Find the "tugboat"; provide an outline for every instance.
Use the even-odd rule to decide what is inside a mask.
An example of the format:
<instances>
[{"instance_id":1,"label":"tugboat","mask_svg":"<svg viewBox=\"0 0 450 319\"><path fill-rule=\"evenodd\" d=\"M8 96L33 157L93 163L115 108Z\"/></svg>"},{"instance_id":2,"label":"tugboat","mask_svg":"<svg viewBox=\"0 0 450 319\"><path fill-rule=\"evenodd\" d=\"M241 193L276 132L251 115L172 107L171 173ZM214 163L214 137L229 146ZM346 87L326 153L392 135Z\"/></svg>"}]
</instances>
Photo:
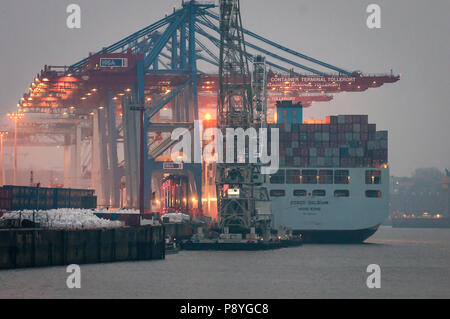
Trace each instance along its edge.
<instances>
[{"instance_id":1,"label":"tugboat","mask_svg":"<svg viewBox=\"0 0 450 319\"><path fill-rule=\"evenodd\" d=\"M286 235L267 239L259 236L252 230L250 234L247 234L245 240L241 234L229 234L226 229L224 233L219 235L219 237L214 239L206 239L203 233L203 229L199 228L197 233L189 240L183 241L180 247L185 250L208 250L245 251L268 250L275 249L298 246L301 246L303 242L300 236L294 238Z\"/></svg>"}]
</instances>

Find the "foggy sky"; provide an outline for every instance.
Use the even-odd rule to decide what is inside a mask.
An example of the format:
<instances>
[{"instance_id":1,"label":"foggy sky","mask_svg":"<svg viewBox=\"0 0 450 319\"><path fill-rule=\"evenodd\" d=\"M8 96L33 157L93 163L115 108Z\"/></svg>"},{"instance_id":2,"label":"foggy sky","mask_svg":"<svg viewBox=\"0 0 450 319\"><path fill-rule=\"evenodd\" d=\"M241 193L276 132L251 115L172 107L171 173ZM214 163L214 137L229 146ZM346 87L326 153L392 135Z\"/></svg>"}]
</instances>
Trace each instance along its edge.
<instances>
[{"instance_id":1,"label":"foggy sky","mask_svg":"<svg viewBox=\"0 0 450 319\"><path fill-rule=\"evenodd\" d=\"M450 91L450 23L448 16L450 9L450 0L425 1L421 0L338 0L241 0L244 27L293 49L351 71L360 70L366 73L389 73L391 69L403 76L400 82L362 93L344 93L336 96L332 103L317 103L305 112L306 117L319 119L331 114L368 114L370 123L376 123L379 129L389 130L389 157L392 175L410 175L415 168L436 166L441 169L450 166L450 111L449 107ZM45 64L58 65L70 65L105 46L109 45L163 17L165 12L171 12L174 5L180 6L181 0L38 0L1 0L0 23L1 58L0 63L0 113L14 111L16 103L29 86L32 80ZM66 26L66 6L72 3L80 4L82 11L82 29L70 31ZM366 25L366 7L371 3L378 3L382 9L382 30L369 30Z\"/></svg>"}]
</instances>

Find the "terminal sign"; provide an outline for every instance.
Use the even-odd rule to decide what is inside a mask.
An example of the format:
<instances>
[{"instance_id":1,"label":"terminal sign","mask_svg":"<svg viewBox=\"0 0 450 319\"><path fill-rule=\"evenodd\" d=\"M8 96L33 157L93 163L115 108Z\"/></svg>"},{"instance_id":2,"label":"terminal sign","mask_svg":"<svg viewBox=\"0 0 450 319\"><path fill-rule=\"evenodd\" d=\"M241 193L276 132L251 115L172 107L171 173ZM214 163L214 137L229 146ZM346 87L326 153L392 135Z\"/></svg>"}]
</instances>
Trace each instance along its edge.
<instances>
[{"instance_id":1,"label":"terminal sign","mask_svg":"<svg viewBox=\"0 0 450 319\"><path fill-rule=\"evenodd\" d=\"M126 58L101 58L100 61L100 67L109 68L124 68L128 67L128 59Z\"/></svg>"},{"instance_id":2,"label":"terminal sign","mask_svg":"<svg viewBox=\"0 0 450 319\"><path fill-rule=\"evenodd\" d=\"M172 169L181 170L183 169L183 163L164 162L163 165L163 169L168 170Z\"/></svg>"}]
</instances>

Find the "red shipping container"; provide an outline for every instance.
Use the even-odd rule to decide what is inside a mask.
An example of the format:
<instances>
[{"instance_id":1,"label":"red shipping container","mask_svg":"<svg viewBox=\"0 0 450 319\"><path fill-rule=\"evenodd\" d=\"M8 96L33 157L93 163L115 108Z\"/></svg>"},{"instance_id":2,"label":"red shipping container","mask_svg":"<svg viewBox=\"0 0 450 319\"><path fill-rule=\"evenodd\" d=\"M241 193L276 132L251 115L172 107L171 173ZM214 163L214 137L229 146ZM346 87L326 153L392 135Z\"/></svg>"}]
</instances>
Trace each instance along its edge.
<instances>
[{"instance_id":1,"label":"red shipping container","mask_svg":"<svg viewBox=\"0 0 450 319\"><path fill-rule=\"evenodd\" d=\"M325 152L324 148L321 147L317 149L317 157L321 157L325 156Z\"/></svg>"},{"instance_id":2,"label":"red shipping container","mask_svg":"<svg viewBox=\"0 0 450 319\"><path fill-rule=\"evenodd\" d=\"M361 124L361 130L362 134L363 132L367 133L369 129L369 128L368 124Z\"/></svg>"},{"instance_id":3,"label":"red shipping container","mask_svg":"<svg viewBox=\"0 0 450 319\"><path fill-rule=\"evenodd\" d=\"M368 141L369 137L368 133L361 133L361 141Z\"/></svg>"},{"instance_id":4,"label":"red shipping container","mask_svg":"<svg viewBox=\"0 0 450 319\"><path fill-rule=\"evenodd\" d=\"M348 133L353 132L353 125L351 124L345 124L345 132Z\"/></svg>"},{"instance_id":5,"label":"red shipping container","mask_svg":"<svg viewBox=\"0 0 450 319\"><path fill-rule=\"evenodd\" d=\"M286 156L285 162L286 166L292 166L293 164L293 157L290 156Z\"/></svg>"},{"instance_id":6,"label":"red shipping container","mask_svg":"<svg viewBox=\"0 0 450 319\"><path fill-rule=\"evenodd\" d=\"M348 124L352 124L352 116L350 115L345 115L345 123Z\"/></svg>"},{"instance_id":7,"label":"red shipping container","mask_svg":"<svg viewBox=\"0 0 450 319\"><path fill-rule=\"evenodd\" d=\"M309 153L309 148L302 148L300 149L301 153L301 156L306 157L308 157Z\"/></svg>"},{"instance_id":8,"label":"red shipping container","mask_svg":"<svg viewBox=\"0 0 450 319\"><path fill-rule=\"evenodd\" d=\"M368 115L361 115L360 122L362 125L367 125L368 123Z\"/></svg>"}]
</instances>

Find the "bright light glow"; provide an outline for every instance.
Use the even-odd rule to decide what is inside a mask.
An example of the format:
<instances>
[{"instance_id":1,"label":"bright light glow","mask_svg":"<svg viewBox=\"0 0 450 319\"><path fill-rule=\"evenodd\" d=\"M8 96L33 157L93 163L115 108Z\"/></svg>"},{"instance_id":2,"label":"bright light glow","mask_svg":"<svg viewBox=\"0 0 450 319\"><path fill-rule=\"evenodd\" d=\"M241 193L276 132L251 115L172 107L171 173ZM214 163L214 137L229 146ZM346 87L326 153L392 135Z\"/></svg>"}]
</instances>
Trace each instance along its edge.
<instances>
[{"instance_id":1,"label":"bright light glow","mask_svg":"<svg viewBox=\"0 0 450 319\"><path fill-rule=\"evenodd\" d=\"M209 113L205 114L205 117L204 117L206 121L208 121L212 119L212 115Z\"/></svg>"},{"instance_id":2,"label":"bright light glow","mask_svg":"<svg viewBox=\"0 0 450 319\"><path fill-rule=\"evenodd\" d=\"M239 197L240 195L240 189L228 189L228 192L227 190L228 197Z\"/></svg>"},{"instance_id":3,"label":"bright light glow","mask_svg":"<svg viewBox=\"0 0 450 319\"><path fill-rule=\"evenodd\" d=\"M22 113L8 113L7 115L10 119L14 119L14 120L18 119L22 119L24 118L24 114Z\"/></svg>"}]
</instances>

